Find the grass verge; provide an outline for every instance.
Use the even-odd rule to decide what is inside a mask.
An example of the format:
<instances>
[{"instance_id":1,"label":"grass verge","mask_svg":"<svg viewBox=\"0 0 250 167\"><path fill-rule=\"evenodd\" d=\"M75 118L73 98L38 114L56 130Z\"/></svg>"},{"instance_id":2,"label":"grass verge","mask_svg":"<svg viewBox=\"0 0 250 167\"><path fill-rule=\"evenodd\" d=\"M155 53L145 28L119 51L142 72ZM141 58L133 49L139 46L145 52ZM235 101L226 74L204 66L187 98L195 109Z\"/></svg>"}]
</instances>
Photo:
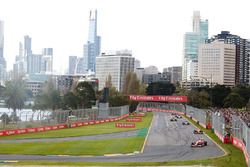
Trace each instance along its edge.
<instances>
[{"instance_id":1,"label":"grass verge","mask_svg":"<svg viewBox=\"0 0 250 167\"><path fill-rule=\"evenodd\" d=\"M144 137L133 137L131 138L110 139L108 140L92 140L76 141L54 142L34 142L30 143L0 144L0 154L12 154L33 155L88 155L93 155L95 156L107 154L130 153L135 151L139 151L143 145Z\"/></svg>"},{"instance_id":2,"label":"grass verge","mask_svg":"<svg viewBox=\"0 0 250 167\"><path fill-rule=\"evenodd\" d=\"M65 129L48 131L44 132L33 133L27 134L23 134L10 136L6 136L0 137L0 141L2 139L20 139L39 138L48 138L67 137L79 136L90 135L103 134L108 133L121 132L135 130L139 129L148 128L150 125L153 115L152 113L147 113L145 117L142 117L142 122L136 122L136 128L115 128L115 122L111 122L107 123L85 126L74 128ZM121 120L117 122L123 122L126 120Z\"/></svg>"}]
</instances>

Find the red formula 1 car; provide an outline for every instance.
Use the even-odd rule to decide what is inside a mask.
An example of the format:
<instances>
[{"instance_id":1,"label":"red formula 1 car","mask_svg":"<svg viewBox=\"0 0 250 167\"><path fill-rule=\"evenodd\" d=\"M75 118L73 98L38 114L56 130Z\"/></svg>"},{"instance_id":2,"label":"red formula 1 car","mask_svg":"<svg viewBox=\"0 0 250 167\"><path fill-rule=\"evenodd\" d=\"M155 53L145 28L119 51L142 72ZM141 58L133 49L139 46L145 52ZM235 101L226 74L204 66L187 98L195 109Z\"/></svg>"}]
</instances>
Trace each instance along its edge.
<instances>
[{"instance_id":1,"label":"red formula 1 car","mask_svg":"<svg viewBox=\"0 0 250 167\"><path fill-rule=\"evenodd\" d=\"M195 134L203 134L203 131L199 129L195 130L192 132Z\"/></svg>"},{"instance_id":2,"label":"red formula 1 car","mask_svg":"<svg viewBox=\"0 0 250 167\"><path fill-rule=\"evenodd\" d=\"M207 146L207 141L206 141L203 139L199 139L198 141L194 142L191 143L191 147L202 147Z\"/></svg>"}]
</instances>

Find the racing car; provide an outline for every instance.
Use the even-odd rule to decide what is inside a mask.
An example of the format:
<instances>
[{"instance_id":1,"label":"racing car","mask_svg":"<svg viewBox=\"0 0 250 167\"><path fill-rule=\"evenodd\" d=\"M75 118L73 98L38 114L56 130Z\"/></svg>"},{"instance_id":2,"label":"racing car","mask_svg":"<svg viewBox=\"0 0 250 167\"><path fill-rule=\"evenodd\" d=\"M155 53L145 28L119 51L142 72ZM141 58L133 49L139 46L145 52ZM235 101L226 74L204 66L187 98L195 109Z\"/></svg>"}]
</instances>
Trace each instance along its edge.
<instances>
[{"instance_id":1,"label":"racing car","mask_svg":"<svg viewBox=\"0 0 250 167\"><path fill-rule=\"evenodd\" d=\"M199 129L195 130L192 132L195 134L203 134L203 131Z\"/></svg>"},{"instance_id":2,"label":"racing car","mask_svg":"<svg viewBox=\"0 0 250 167\"><path fill-rule=\"evenodd\" d=\"M173 117L169 120L172 121L176 121L178 120L174 117Z\"/></svg>"},{"instance_id":3,"label":"racing car","mask_svg":"<svg viewBox=\"0 0 250 167\"><path fill-rule=\"evenodd\" d=\"M185 121L181 123L183 124L181 125L189 125L191 124L187 121Z\"/></svg>"},{"instance_id":4,"label":"racing car","mask_svg":"<svg viewBox=\"0 0 250 167\"><path fill-rule=\"evenodd\" d=\"M179 119L182 118L182 117L183 116L179 115L174 116Z\"/></svg>"},{"instance_id":5,"label":"racing car","mask_svg":"<svg viewBox=\"0 0 250 167\"><path fill-rule=\"evenodd\" d=\"M206 141L202 138L198 140L199 141L193 142L191 143L191 147L202 147L207 146L207 141Z\"/></svg>"}]
</instances>

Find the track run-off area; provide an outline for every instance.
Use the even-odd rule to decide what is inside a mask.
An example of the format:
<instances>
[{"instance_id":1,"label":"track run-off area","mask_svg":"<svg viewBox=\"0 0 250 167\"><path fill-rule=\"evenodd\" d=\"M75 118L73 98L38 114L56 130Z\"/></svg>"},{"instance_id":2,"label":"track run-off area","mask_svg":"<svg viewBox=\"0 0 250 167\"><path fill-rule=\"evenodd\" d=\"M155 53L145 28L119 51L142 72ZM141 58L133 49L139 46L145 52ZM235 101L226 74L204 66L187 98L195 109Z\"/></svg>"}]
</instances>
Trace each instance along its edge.
<instances>
[{"instance_id":1,"label":"track run-off area","mask_svg":"<svg viewBox=\"0 0 250 167\"><path fill-rule=\"evenodd\" d=\"M127 154L109 154L101 156L81 155L76 156L60 155L22 155L4 154L0 152L0 161L9 160L15 160L19 161L24 160L37 160L56 161L79 162L161 162L170 161L191 160L204 159L216 157L224 155L224 151L219 148L213 141L204 134L193 134L193 130L197 128L193 124L187 125L183 125L182 122L187 120L184 118L178 118L177 121L169 121L173 116L169 113L154 112L152 122L147 136L145 140L145 144L141 150L133 150L135 151ZM76 141L93 140L93 141L109 139L115 139L119 140L120 138L124 139L135 138L138 134L140 130L133 130L126 132L121 132L106 134L73 137L57 138L28 139L14 139L0 140L0 146L6 144L13 144L13 145L22 143L37 142L37 145L44 143L51 142L71 141L74 142ZM199 139L200 138L204 138L208 143L208 145L204 147L194 148L190 147L191 143Z\"/></svg>"}]
</instances>

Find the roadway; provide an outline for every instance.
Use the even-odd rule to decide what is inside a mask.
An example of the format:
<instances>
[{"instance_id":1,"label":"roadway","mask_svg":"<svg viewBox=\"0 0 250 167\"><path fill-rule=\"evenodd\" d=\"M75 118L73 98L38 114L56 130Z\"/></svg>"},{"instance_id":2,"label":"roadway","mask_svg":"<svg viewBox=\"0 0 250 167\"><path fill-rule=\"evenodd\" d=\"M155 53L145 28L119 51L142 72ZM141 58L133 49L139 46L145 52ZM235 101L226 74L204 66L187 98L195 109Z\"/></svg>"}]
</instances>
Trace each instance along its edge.
<instances>
[{"instance_id":1,"label":"roadway","mask_svg":"<svg viewBox=\"0 0 250 167\"><path fill-rule=\"evenodd\" d=\"M156 162L169 161L190 160L205 159L223 155L224 153L218 146L205 135L197 135L193 134L193 130L196 129L193 125L181 125L185 118L177 119L177 122L170 122L171 117L172 117L170 113L159 113L155 112L152 123L143 153L137 153L125 155L120 155L92 156L68 156L64 155L60 156L54 155L45 156L35 155L0 155L0 160L40 160L57 161L92 162ZM191 148L190 145L192 141L195 141L200 138L201 137L208 141L208 146L200 148ZM114 133L114 138L118 138L119 134L123 136L132 137L137 131L133 131L126 134L123 133ZM99 137L95 136L100 140L100 134ZM113 137L109 135L108 138ZM69 137L67 140L71 140ZM40 140L46 140L45 138ZM96 138L92 136L93 139Z\"/></svg>"}]
</instances>

